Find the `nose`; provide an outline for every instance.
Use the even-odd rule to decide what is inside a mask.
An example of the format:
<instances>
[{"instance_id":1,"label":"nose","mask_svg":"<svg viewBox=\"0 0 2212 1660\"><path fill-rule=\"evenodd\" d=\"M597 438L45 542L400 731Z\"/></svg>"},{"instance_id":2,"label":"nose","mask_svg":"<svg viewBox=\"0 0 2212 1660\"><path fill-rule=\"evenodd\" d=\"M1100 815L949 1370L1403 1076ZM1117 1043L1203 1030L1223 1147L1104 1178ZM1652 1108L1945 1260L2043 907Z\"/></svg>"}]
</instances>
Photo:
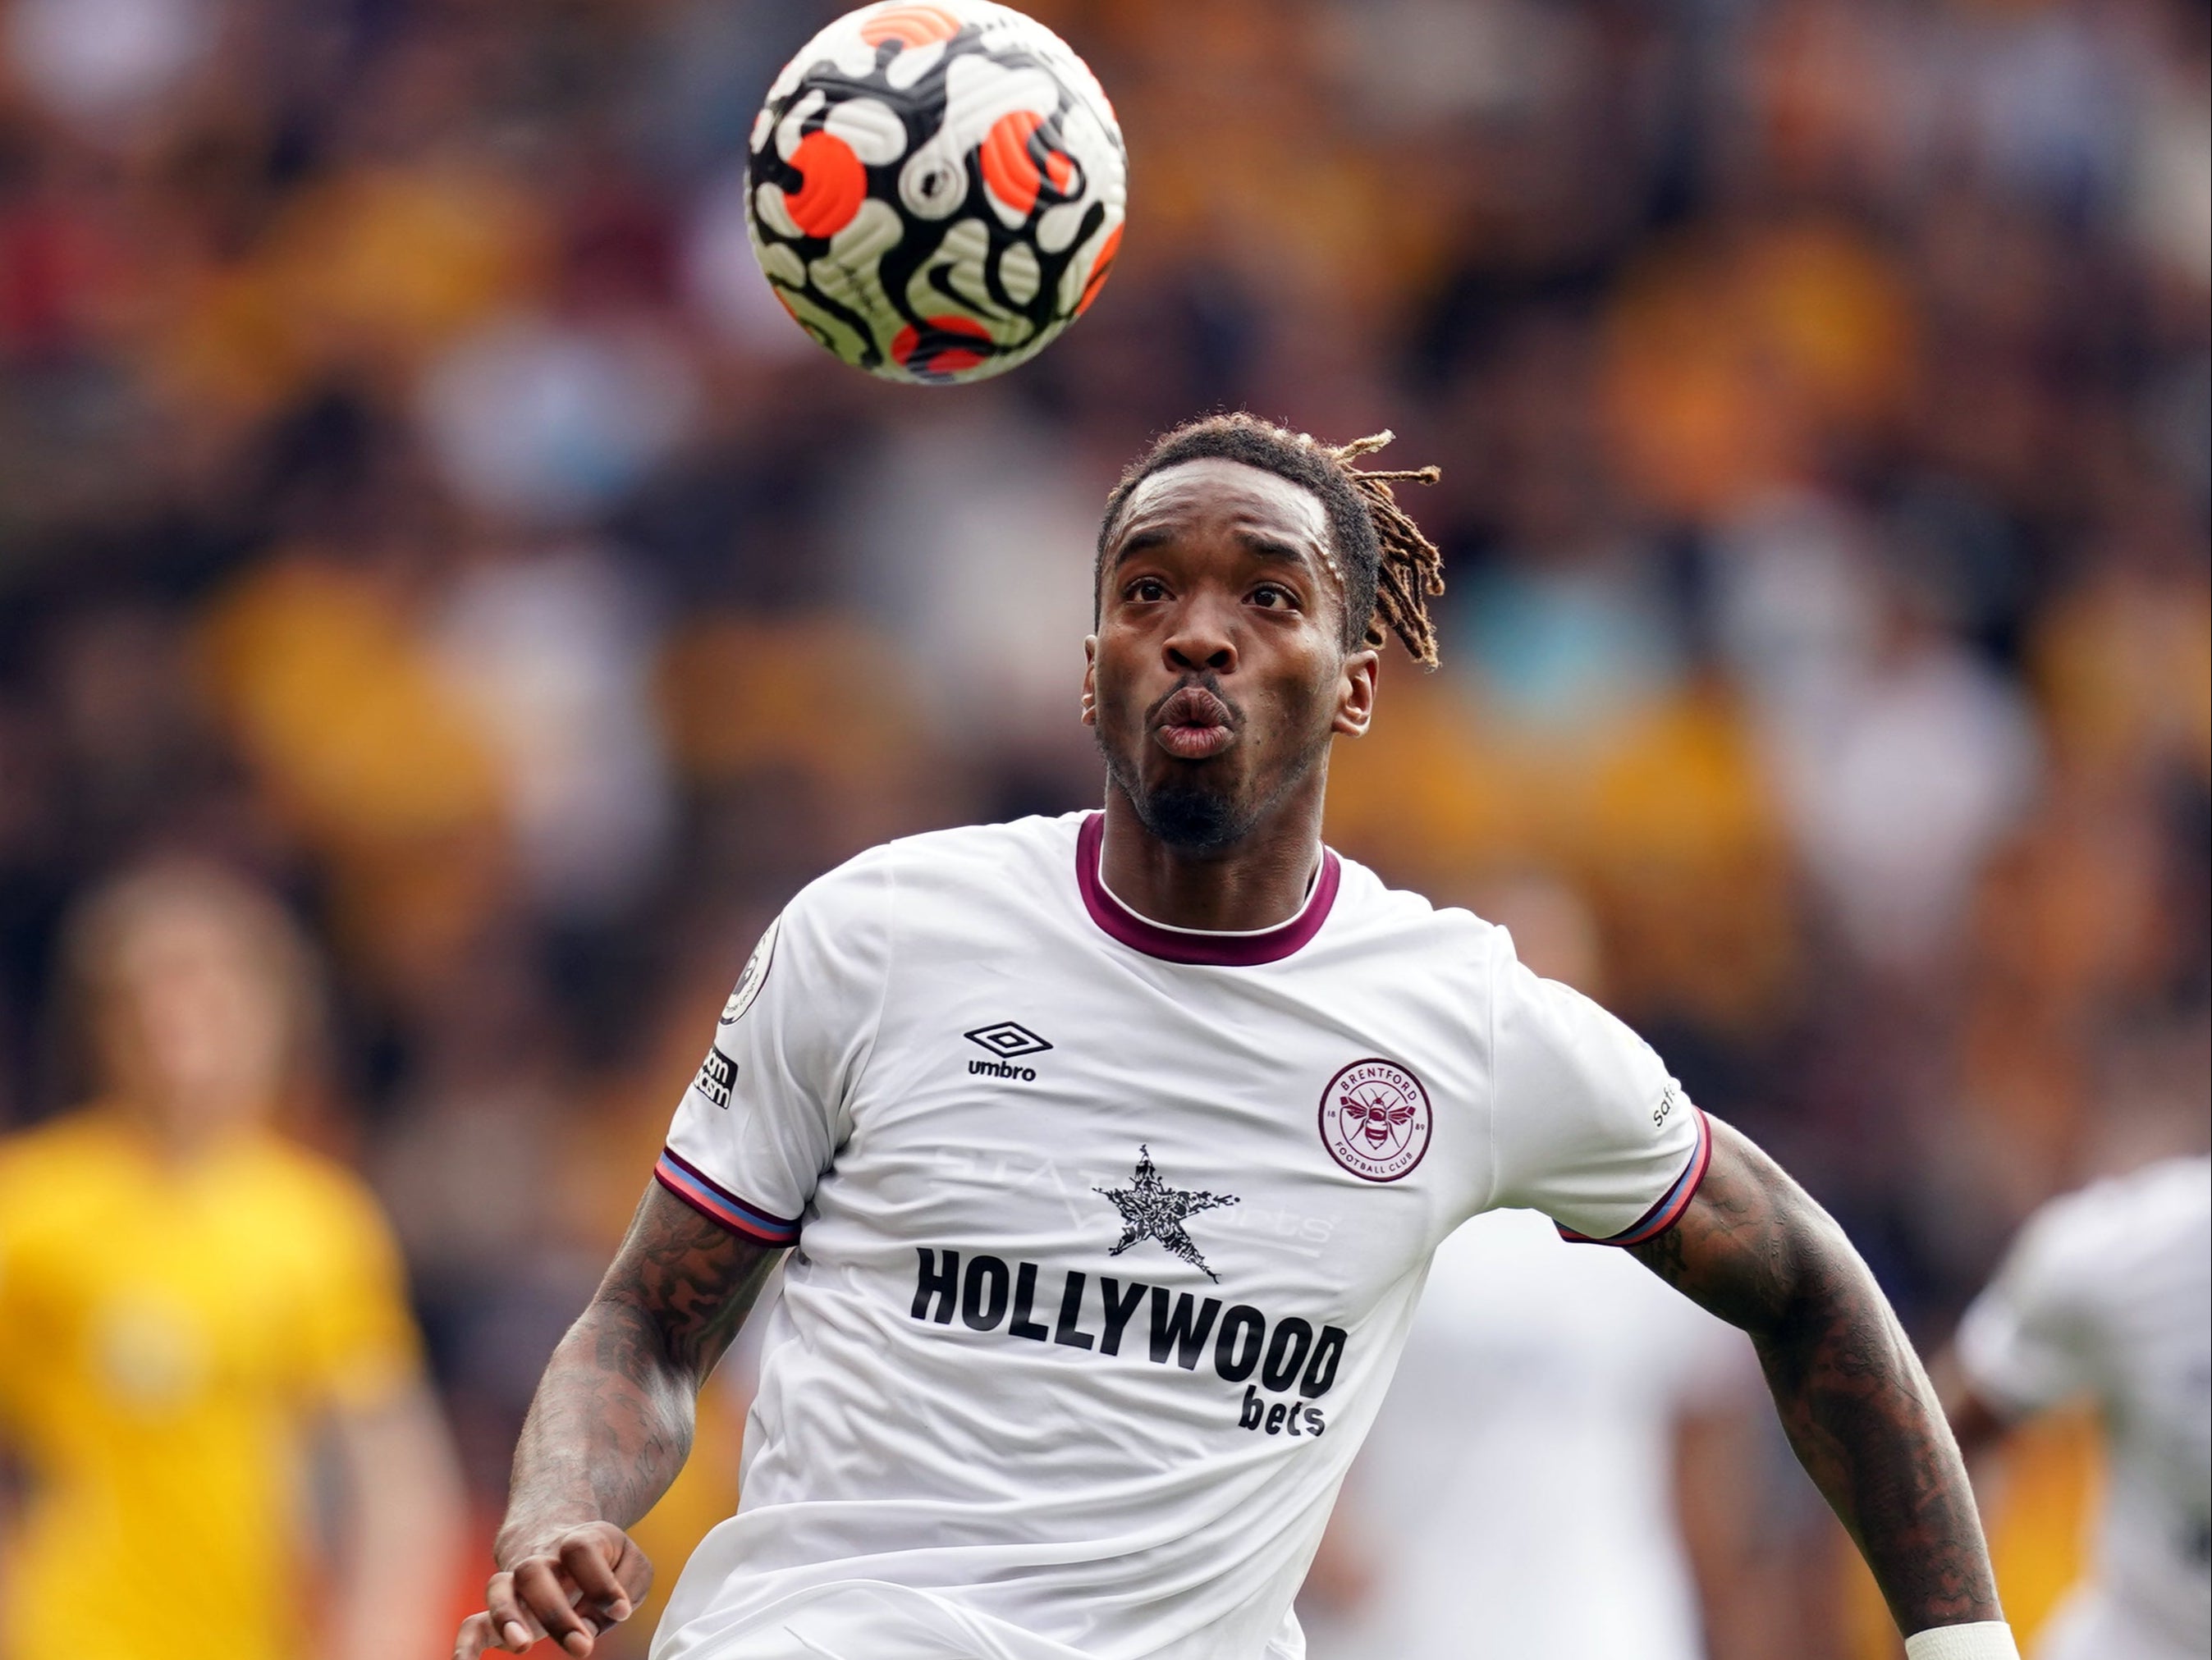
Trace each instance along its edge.
<instances>
[{"instance_id":1,"label":"nose","mask_svg":"<svg viewBox=\"0 0 2212 1660\"><path fill-rule=\"evenodd\" d=\"M1203 670L1221 674L1234 672L1238 657L1234 636L1218 603L1201 598L1182 607L1163 647L1169 667L1179 674Z\"/></svg>"}]
</instances>

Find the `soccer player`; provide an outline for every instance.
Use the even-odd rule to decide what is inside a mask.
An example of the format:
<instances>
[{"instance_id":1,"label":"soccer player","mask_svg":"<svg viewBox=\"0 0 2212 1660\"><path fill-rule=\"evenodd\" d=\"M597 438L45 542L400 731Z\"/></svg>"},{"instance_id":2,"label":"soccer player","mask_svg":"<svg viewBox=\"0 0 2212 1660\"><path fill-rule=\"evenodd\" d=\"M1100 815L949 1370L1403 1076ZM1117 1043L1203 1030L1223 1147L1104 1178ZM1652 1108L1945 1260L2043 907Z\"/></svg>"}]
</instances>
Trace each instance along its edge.
<instances>
[{"instance_id":1,"label":"soccer player","mask_svg":"<svg viewBox=\"0 0 2212 1660\"><path fill-rule=\"evenodd\" d=\"M1103 811L926 835L873 850L804 889L753 952L602 1288L550 1361L520 1444L486 1607L461 1629L459 1660L550 1634L575 1657L634 1606L650 1570L625 1532L683 1463L696 1392L776 1262L792 1253L763 1357L737 1514L703 1541L676 1587L653 1650L657 1660L1288 1660L1304 1646L1289 1609L1346 1465L1379 1406L1434 1249L1468 1216L1498 1206L1540 1209L1572 1235L1626 1246L1688 1296L1752 1333L1798 1452L1858 1539L1917 1660L2011 1657L1965 1470L1922 1368L1866 1269L1832 1222L1753 1145L1692 1106L1650 1049L1596 1005L1520 967L1504 930L1387 888L1320 840L1330 745L1370 724L1385 628L1430 664L1438 556L1376 474L1353 464L1388 435L1335 450L1240 415L1193 423L1156 444L1109 496L1097 548L1097 619L1081 698L1109 780Z\"/></svg>"},{"instance_id":2,"label":"soccer player","mask_svg":"<svg viewBox=\"0 0 2212 1660\"><path fill-rule=\"evenodd\" d=\"M2039 1660L2203 1660L2212 1652L2212 1160L2170 1159L2053 1201L2027 1223L1995 1278L1964 1318L1955 1349L1954 1422L1969 1450L1996 1443L2014 1422L2072 1401L2094 1404L2104 1425L2111 1466L2092 1577L2061 1611L2038 1645Z\"/></svg>"},{"instance_id":3,"label":"soccer player","mask_svg":"<svg viewBox=\"0 0 2212 1660\"><path fill-rule=\"evenodd\" d=\"M269 1118L311 1057L314 969L305 940L267 895L213 868L166 863L140 869L91 899L68 932L64 961L101 1090L94 1103L0 1144L0 1449L27 1469L29 1501L0 1602L0 1652L11 1660L370 1660L421 1654L444 1638L460 1524L458 1478L424 1378L391 1243L371 1196L351 1175L275 1134ZM336 1456L342 1561L309 1595L308 1454L324 1436Z\"/></svg>"}]
</instances>

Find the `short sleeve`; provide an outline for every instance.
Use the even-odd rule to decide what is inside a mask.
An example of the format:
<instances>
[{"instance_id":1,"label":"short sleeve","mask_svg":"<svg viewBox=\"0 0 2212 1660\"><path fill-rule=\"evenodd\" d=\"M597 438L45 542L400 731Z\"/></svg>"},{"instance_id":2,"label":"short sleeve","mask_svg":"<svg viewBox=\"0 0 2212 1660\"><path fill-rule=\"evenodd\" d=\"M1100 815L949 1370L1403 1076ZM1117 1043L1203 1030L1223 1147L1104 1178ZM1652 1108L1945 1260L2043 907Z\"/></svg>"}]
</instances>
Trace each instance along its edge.
<instances>
[{"instance_id":1,"label":"short sleeve","mask_svg":"<svg viewBox=\"0 0 2212 1660\"><path fill-rule=\"evenodd\" d=\"M888 858L880 849L835 870L799 893L758 942L720 1015L708 1054L679 1104L655 1177L672 1195L718 1222L762 1244L781 1246L796 1241L802 1216L846 1131L849 1098L874 1041L889 966L889 908L892 899Z\"/></svg>"},{"instance_id":2,"label":"short sleeve","mask_svg":"<svg viewBox=\"0 0 2212 1660\"><path fill-rule=\"evenodd\" d=\"M420 1338L409 1307L400 1254L376 1201L349 1178L341 1178L314 1207L315 1258L298 1329L307 1385L313 1398L343 1408L366 1411L387 1403L422 1372Z\"/></svg>"},{"instance_id":3,"label":"short sleeve","mask_svg":"<svg viewBox=\"0 0 2212 1660\"><path fill-rule=\"evenodd\" d=\"M1630 1245L1651 1239L1678 1221L1693 1197L1711 1158L1711 1129L1651 1049L1625 1024L1577 991L1534 975L1513 956L1510 941L1499 930L1500 965L1493 978L1492 1134L1495 1175L1491 1205L1532 1209L1549 1215L1570 1240Z\"/></svg>"},{"instance_id":4,"label":"short sleeve","mask_svg":"<svg viewBox=\"0 0 2212 1660\"><path fill-rule=\"evenodd\" d=\"M2046 1209L2023 1230L1989 1286L1970 1306L1959 1329L1959 1362L1977 1394L2005 1416L2025 1416L2057 1406L2093 1389L2095 1345L2087 1314L2069 1284L2069 1265L2077 1254L2069 1248L2079 1198Z\"/></svg>"}]
</instances>

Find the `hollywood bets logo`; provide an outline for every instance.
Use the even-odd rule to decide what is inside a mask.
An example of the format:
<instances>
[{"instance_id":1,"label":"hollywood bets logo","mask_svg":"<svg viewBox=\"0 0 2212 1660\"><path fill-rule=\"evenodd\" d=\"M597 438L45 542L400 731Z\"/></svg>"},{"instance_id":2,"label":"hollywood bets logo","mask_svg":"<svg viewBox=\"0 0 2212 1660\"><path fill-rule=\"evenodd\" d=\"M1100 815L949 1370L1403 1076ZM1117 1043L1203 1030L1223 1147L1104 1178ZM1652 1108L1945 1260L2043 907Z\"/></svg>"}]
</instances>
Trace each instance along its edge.
<instances>
[{"instance_id":1,"label":"hollywood bets logo","mask_svg":"<svg viewBox=\"0 0 2212 1660\"><path fill-rule=\"evenodd\" d=\"M1388 1060L1369 1057L1342 1069L1323 1091L1319 1111L1319 1131L1325 1148L1341 1167L1364 1180L1380 1183L1399 1179L1418 1166L1427 1149L1433 1129L1433 1112L1423 1086L1407 1069Z\"/></svg>"}]
</instances>

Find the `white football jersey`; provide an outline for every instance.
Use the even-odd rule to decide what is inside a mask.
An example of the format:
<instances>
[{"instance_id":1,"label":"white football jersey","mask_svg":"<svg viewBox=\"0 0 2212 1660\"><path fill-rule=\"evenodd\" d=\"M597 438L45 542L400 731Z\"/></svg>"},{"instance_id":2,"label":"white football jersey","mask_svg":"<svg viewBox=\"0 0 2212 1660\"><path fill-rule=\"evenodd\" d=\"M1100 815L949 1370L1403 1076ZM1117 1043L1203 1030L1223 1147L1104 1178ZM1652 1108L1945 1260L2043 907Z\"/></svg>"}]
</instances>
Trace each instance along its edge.
<instances>
[{"instance_id":1,"label":"white football jersey","mask_svg":"<svg viewBox=\"0 0 2212 1660\"><path fill-rule=\"evenodd\" d=\"M794 1246L762 1356L737 1514L703 1541L673 1592L654 1660L1273 1660L1304 1649L1290 1609L1346 1469L1381 1403L1435 1248L1468 1215L1498 1206L1541 1209L1571 1235L1631 1243L1668 1227L1689 1203L1711 1154L1710 1129L1644 1043L1590 1002L1521 967L1503 930L1397 891L1326 851L1300 913L1276 929L1226 935L1162 928L1121 906L1099 877L1103 816L1094 814L925 835L872 851L808 887L760 942L676 1119L657 1175L672 1193L747 1235Z\"/></svg>"},{"instance_id":2,"label":"white football jersey","mask_svg":"<svg viewBox=\"0 0 2212 1660\"><path fill-rule=\"evenodd\" d=\"M2208 1543L2212 1543L2212 1160L2172 1159L2053 1201L2028 1223L1993 1282L1967 1312L1958 1339L1960 1360L1976 1390L2002 1412L2021 1416L2076 1399L2095 1403L2106 1429L2110 1469L2093 1588L2063 1629L2081 1633L2070 1651L2092 1660L2154 1660L2212 1653L2212 1578L2208 1578Z\"/></svg>"}]
</instances>

